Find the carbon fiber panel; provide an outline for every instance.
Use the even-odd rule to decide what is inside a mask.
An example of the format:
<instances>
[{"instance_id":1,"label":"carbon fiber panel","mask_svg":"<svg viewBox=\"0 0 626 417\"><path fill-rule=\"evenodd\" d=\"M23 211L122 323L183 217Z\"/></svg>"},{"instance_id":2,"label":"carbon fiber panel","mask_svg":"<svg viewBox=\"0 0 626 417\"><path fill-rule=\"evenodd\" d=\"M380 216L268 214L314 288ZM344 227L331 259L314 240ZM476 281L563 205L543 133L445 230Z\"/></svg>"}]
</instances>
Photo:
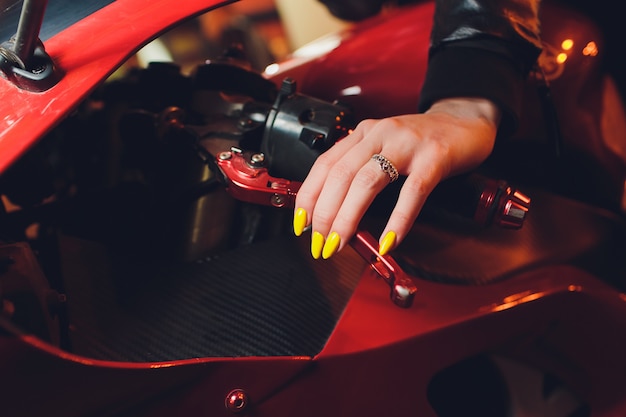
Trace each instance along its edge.
<instances>
[{"instance_id":1,"label":"carbon fiber panel","mask_svg":"<svg viewBox=\"0 0 626 417\"><path fill-rule=\"evenodd\" d=\"M147 264L120 259L106 263L108 258L97 244L64 238L65 252L74 259L66 264L67 290L73 352L92 358L135 362L176 360L201 357L315 355L322 349L344 308L365 267L364 261L349 247L327 261L314 261L309 254L309 239L285 237L276 240L248 245L200 263L181 265Z\"/></svg>"}]
</instances>

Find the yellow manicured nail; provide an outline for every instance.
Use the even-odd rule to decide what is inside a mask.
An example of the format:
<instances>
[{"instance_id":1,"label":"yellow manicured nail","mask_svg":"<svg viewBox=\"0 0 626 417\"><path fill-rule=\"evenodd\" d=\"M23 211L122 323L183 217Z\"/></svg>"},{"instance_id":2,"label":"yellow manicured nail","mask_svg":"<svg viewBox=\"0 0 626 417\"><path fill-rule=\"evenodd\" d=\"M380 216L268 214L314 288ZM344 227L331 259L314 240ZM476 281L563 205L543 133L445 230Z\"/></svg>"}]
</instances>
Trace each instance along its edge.
<instances>
[{"instance_id":1,"label":"yellow manicured nail","mask_svg":"<svg viewBox=\"0 0 626 417\"><path fill-rule=\"evenodd\" d=\"M300 236L303 232L306 226L307 216L306 210L299 208L294 212L293 225L293 229L296 236Z\"/></svg>"},{"instance_id":2,"label":"yellow manicured nail","mask_svg":"<svg viewBox=\"0 0 626 417\"><path fill-rule=\"evenodd\" d=\"M382 240L379 247L379 254L383 256L387 254L394 246L396 241L396 233L392 231L388 231Z\"/></svg>"},{"instance_id":3,"label":"yellow manicured nail","mask_svg":"<svg viewBox=\"0 0 626 417\"><path fill-rule=\"evenodd\" d=\"M311 253L314 259L319 259L322 253L322 252L324 245L324 236L320 233L316 231L312 233L311 248Z\"/></svg>"},{"instance_id":4,"label":"yellow manicured nail","mask_svg":"<svg viewBox=\"0 0 626 417\"><path fill-rule=\"evenodd\" d=\"M340 236L336 232L332 232L328 237L325 243L323 248L322 255L323 259L327 259L336 253L341 241Z\"/></svg>"}]
</instances>

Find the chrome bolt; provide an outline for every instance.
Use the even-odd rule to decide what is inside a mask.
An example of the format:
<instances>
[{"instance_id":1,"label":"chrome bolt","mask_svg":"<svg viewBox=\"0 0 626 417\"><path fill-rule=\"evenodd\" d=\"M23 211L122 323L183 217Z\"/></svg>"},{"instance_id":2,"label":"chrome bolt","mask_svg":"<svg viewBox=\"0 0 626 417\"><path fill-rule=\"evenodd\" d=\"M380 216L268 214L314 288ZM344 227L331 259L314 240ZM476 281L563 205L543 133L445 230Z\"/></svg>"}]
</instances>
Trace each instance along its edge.
<instances>
[{"instance_id":1,"label":"chrome bolt","mask_svg":"<svg viewBox=\"0 0 626 417\"><path fill-rule=\"evenodd\" d=\"M221 152L218 157L219 157L220 160L227 160L231 159L232 155L233 154L229 151L223 151L225 152Z\"/></svg>"},{"instance_id":2,"label":"chrome bolt","mask_svg":"<svg viewBox=\"0 0 626 417\"><path fill-rule=\"evenodd\" d=\"M242 411L246 408L249 403L249 397L245 391L241 389L234 389L228 393L225 399L225 405L226 409L234 413L237 413Z\"/></svg>"},{"instance_id":3,"label":"chrome bolt","mask_svg":"<svg viewBox=\"0 0 626 417\"><path fill-rule=\"evenodd\" d=\"M278 207L278 208L282 207L286 204L284 196L279 194L273 194L270 199L271 206Z\"/></svg>"},{"instance_id":4,"label":"chrome bolt","mask_svg":"<svg viewBox=\"0 0 626 417\"><path fill-rule=\"evenodd\" d=\"M265 159L264 154L262 153L256 153L251 156L251 162L255 165L259 165L263 163Z\"/></svg>"}]
</instances>

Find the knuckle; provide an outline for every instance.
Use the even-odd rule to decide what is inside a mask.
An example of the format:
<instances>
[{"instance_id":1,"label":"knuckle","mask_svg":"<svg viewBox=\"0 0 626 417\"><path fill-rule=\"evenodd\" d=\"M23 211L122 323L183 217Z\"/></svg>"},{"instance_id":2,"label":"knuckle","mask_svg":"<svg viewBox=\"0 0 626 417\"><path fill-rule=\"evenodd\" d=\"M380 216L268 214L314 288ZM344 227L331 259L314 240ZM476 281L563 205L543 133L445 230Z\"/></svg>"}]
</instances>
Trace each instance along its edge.
<instances>
[{"instance_id":1,"label":"knuckle","mask_svg":"<svg viewBox=\"0 0 626 417\"><path fill-rule=\"evenodd\" d=\"M349 241L351 237L355 234L356 230L356 226L354 226L354 219L351 219L342 217L338 217L336 221L332 226L332 230L338 233L342 240Z\"/></svg>"},{"instance_id":2,"label":"knuckle","mask_svg":"<svg viewBox=\"0 0 626 417\"><path fill-rule=\"evenodd\" d=\"M454 153L450 143L446 138L446 133L442 131L437 131L431 136L431 140L428 143L428 152L430 153L433 163L430 164L428 174L432 176L438 175L442 177L446 175L450 172L452 162L454 158Z\"/></svg>"},{"instance_id":3,"label":"knuckle","mask_svg":"<svg viewBox=\"0 0 626 417\"><path fill-rule=\"evenodd\" d=\"M413 223L414 219L412 213L407 212L403 210L396 210L393 214L393 219L395 223L403 225L407 225Z\"/></svg>"},{"instance_id":4,"label":"knuckle","mask_svg":"<svg viewBox=\"0 0 626 417\"><path fill-rule=\"evenodd\" d=\"M402 128L403 124L397 119L392 117L390 118L384 118L379 120L377 125L381 128L391 128L395 130L395 129Z\"/></svg>"},{"instance_id":5,"label":"knuckle","mask_svg":"<svg viewBox=\"0 0 626 417\"><path fill-rule=\"evenodd\" d=\"M446 161L450 159L451 153L451 149L450 145L447 141L441 140L436 140L432 142L433 151L437 158L441 161Z\"/></svg>"},{"instance_id":6,"label":"knuckle","mask_svg":"<svg viewBox=\"0 0 626 417\"><path fill-rule=\"evenodd\" d=\"M370 129L378 123L378 120L372 119L365 119L361 121L357 124L357 129L366 131Z\"/></svg>"},{"instance_id":7,"label":"knuckle","mask_svg":"<svg viewBox=\"0 0 626 417\"><path fill-rule=\"evenodd\" d=\"M330 159L330 154L325 153L321 153L317 158L315 162L316 168L322 169L322 170L326 171L333 166L333 163L331 157Z\"/></svg>"},{"instance_id":8,"label":"knuckle","mask_svg":"<svg viewBox=\"0 0 626 417\"><path fill-rule=\"evenodd\" d=\"M309 204L315 199L316 195L313 191L303 187L298 190L298 192L296 198L297 204L301 205L304 204Z\"/></svg>"},{"instance_id":9,"label":"knuckle","mask_svg":"<svg viewBox=\"0 0 626 417\"><path fill-rule=\"evenodd\" d=\"M342 162L338 162L328 167L328 177L331 181L340 182L348 182L354 175L353 170L346 164Z\"/></svg>"},{"instance_id":10,"label":"knuckle","mask_svg":"<svg viewBox=\"0 0 626 417\"><path fill-rule=\"evenodd\" d=\"M432 188L429 181L422 178L409 178L404 184L402 188L406 192L410 195L425 199L427 195L431 192Z\"/></svg>"},{"instance_id":11,"label":"knuckle","mask_svg":"<svg viewBox=\"0 0 626 417\"><path fill-rule=\"evenodd\" d=\"M357 176L353 179L353 185L361 189L368 190L376 190L378 185L381 181L381 177L382 178L387 175L378 169L368 167L361 170Z\"/></svg>"},{"instance_id":12,"label":"knuckle","mask_svg":"<svg viewBox=\"0 0 626 417\"><path fill-rule=\"evenodd\" d=\"M320 210L316 210L313 214L312 219L312 223L315 227L315 229L322 232L327 232L334 220L335 214L327 211Z\"/></svg>"}]
</instances>

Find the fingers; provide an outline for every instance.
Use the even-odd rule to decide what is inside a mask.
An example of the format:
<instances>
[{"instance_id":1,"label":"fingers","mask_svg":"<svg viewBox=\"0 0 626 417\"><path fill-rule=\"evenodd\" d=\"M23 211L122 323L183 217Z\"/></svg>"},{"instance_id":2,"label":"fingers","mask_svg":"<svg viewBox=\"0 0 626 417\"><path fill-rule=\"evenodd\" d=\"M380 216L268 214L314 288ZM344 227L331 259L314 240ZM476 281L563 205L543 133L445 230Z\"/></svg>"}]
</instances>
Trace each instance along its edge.
<instances>
[{"instance_id":1,"label":"fingers","mask_svg":"<svg viewBox=\"0 0 626 417\"><path fill-rule=\"evenodd\" d=\"M308 225L311 225L311 254L315 259L322 258L327 259L343 248L354 234L361 219L377 195L393 180L411 164L415 162L404 143L412 145L416 142L412 131L400 129L396 122L387 120L383 123L379 121L363 121L352 134L338 143L318 158L305 181L298 192L294 214L294 233L300 236ZM405 196L405 202L399 205L395 212L396 224L403 216L415 220L417 210L410 210L411 196ZM384 146L385 133L392 129L395 133L391 146ZM395 245L395 235L391 234L385 241L383 248L390 249ZM400 236L405 236L407 227L400 227Z\"/></svg>"},{"instance_id":2,"label":"fingers","mask_svg":"<svg viewBox=\"0 0 626 417\"><path fill-rule=\"evenodd\" d=\"M373 141L363 142L359 130L354 136L341 142L341 147L334 147L317 161L298 193L294 215L294 232L297 236L302 233L304 224L312 224L312 236L311 253L314 258L328 258L343 248L355 231L360 219L375 196L389 181L387 175L380 171L376 163L368 163L372 155L380 146Z\"/></svg>"},{"instance_id":3,"label":"fingers","mask_svg":"<svg viewBox=\"0 0 626 417\"><path fill-rule=\"evenodd\" d=\"M441 179L442 174L438 167L430 162L426 152L419 159L417 163L425 167L430 167L430 169L415 171L407 177L402 187L395 206L381 235L379 241L379 253L384 256L401 242L408 233L418 216L427 198Z\"/></svg>"},{"instance_id":4,"label":"fingers","mask_svg":"<svg viewBox=\"0 0 626 417\"><path fill-rule=\"evenodd\" d=\"M390 178L388 174L381 170L380 165L369 157L359 159L363 165L352 177L344 176L332 186L327 186L321 194L312 217L313 231L329 236L322 248L321 256L326 259L344 247L356 231L359 222L378 193L384 189L390 182ZM345 194L341 202L336 197L345 189ZM328 191L328 198L324 198L326 191ZM335 187L340 188L342 191L335 191ZM317 252L312 251L315 258Z\"/></svg>"},{"instance_id":5,"label":"fingers","mask_svg":"<svg viewBox=\"0 0 626 417\"><path fill-rule=\"evenodd\" d=\"M296 216L303 217L303 212L306 213L306 225L310 224L311 220L310 215L313 211L316 202L327 180L328 173L337 163L340 159L352 149L356 149L358 144L363 136L357 128L352 134L336 143L331 149L320 155L311 169L306 179L298 191L295 202ZM298 235L302 232L295 229L301 225L301 219L297 225L294 221L294 230Z\"/></svg>"},{"instance_id":6,"label":"fingers","mask_svg":"<svg viewBox=\"0 0 626 417\"><path fill-rule=\"evenodd\" d=\"M400 116L378 120L367 120L360 123L352 134L340 141L319 157L297 195L294 216L294 233L299 236L310 224L311 230L311 253L314 258L328 258L343 248L353 236L361 219L375 198L397 174L407 176L397 201L379 240L379 253L386 254L400 243L408 233L424 204L427 197L441 180L452 174L472 168L486 158L491 150L497 129L488 112L491 108L478 102L475 114L465 115L469 110L455 102L444 103L430 114ZM452 113L460 108L460 116ZM377 154L383 157L372 159Z\"/></svg>"}]
</instances>

